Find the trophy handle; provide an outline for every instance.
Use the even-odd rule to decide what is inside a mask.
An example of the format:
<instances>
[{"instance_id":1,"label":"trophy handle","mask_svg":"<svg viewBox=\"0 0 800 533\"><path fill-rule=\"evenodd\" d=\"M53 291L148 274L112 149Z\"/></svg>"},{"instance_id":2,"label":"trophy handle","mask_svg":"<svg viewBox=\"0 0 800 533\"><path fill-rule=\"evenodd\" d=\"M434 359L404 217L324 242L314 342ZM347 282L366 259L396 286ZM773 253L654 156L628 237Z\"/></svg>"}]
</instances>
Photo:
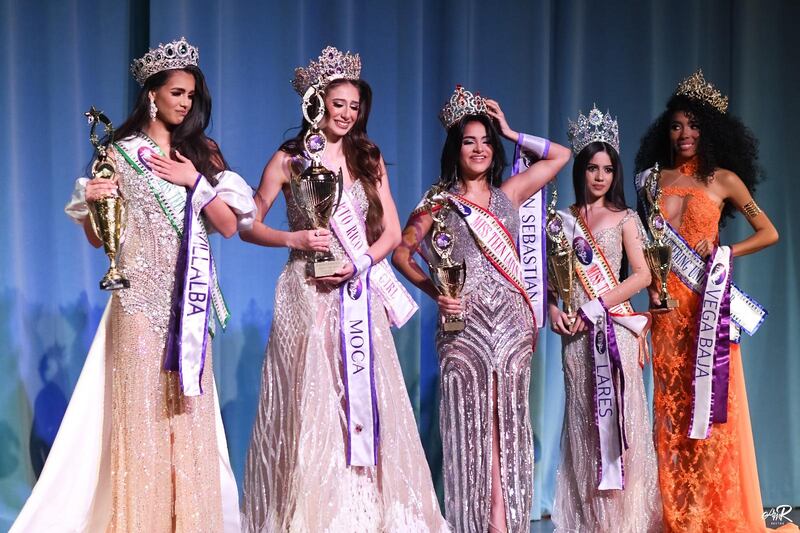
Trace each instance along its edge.
<instances>
[{"instance_id":1,"label":"trophy handle","mask_svg":"<svg viewBox=\"0 0 800 533\"><path fill-rule=\"evenodd\" d=\"M294 176L289 179L290 189L292 193L293 199L296 204L306 216L313 226L314 224L313 210L310 210L303 200L303 196L300 191L299 186L299 178Z\"/></svg>"},{"instance_id":2,"label":"trophy handle","mask_svg":"<svg viewBox=\"0 0 800 533\"><path fill-rule=\"evenodd\" d=\"M341 167L340 168L337 177L337 198L334 206L331 212L333 217L333 215L337 210L341 200L344 191L343 174Z\"/></svg>"}]
</instances>

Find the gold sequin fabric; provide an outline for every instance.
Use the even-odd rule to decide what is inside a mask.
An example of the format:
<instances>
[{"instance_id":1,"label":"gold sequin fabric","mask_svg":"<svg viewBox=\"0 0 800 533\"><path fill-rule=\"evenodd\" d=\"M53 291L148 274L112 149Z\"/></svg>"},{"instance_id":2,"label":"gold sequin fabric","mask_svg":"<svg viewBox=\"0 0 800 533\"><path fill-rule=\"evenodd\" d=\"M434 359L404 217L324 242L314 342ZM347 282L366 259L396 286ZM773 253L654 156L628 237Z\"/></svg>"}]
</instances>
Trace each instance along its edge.
<instances>
[{"instance_id":1,"label":"gold sequin fabric","mask_svg":"<svg viewBox=\"0 0 800 533\"><path fill-rule=\"evenodd\" d=\"M657 465L641 368L639 364L638 339L626 328L615 324L614 329L625 376L625 428L629 448L623 452L625 487L623 491L597 489L599 439L595 420L594 397L595 382L593 356L588 334L584 332L573 337L562 337L562 359L565 387L565 406L561 440L561 458L556 477L556 492L552 518L557 532L573 532L644 533L661 531L661 501L657 478ZM620 271L623 253L622 226L631 218L635 220L641 237L645 232L634 211L629 211L616 226L600 230L593 235L614 273ZM573 287L573 304L576 309L590 299L576 277Z\"/></svg>"},{"instance_id":2,"label":"gold sequin fabric","mask_svg":"<svg viewBox=\"0 0 800 533\"><path fill-rule=\"evenodd\" d=\"M483 533L487 531L490 507L492 454L492 418L496 408L499 417L501 487L506 509L508 531L517 533L528 532L530 528L529 517L533 492L533 444L528 401L531 363L535 338L532 314L523 298L481 253L462 218L451 210L445 222L455 237L453 259L467 262L467 278L462 296L465 308L466 329L457 333L438 332L436 341L440 367L440 425L443 447L446 517L456 532ZM517 233L520 218L510 201L500 189L492 188L489 208L501 220L512 235ZM492 383L496 378L498 401L494 406Z\"/></svg>"},{"instance_id":3,"label":"gold sequin fabric","mask_svg":"<svg viewBox=\"0 0 800 533\"><path fill-rule=\"evenodd\" d=\"M346 463L346 417L340 346L339 290L321 291L305 277L306 253L292 252L276 286L273 319L264 363L259 404L247 459L244 484L243 528L249 532L442 531L447 528L438 506L399 364L387 316L378 296L371 294L371 335L380 425L377 467L348 467ZM286 187L289 226L292 230L307 229L311 226L296 207ZM359 181L350 189L363 214L367 212L367 200ZM337 258L345 257L340 244L333 236L331 250Z\"/></svg>"},{"instance_id":4,"label":"gold sequin fabric","mask_svg":"<svg viewBox=\"0 0 800 533\"><path fill-rule=\"evenodd\" d=\"M131 282L131 287L114 293L112 297L110 336L108 348L112 388L108 393L112 407L111 428L112 513L109 532L222 532L222 514L214 406L211 343L208 348L202 382L204 394L198 397L184 397L181 391L178 373L163 371L163 364L179 240L144 180L124 161L118 164L121 191L127 201L126 233L119 260L122 271Z\"/></svg>"}]
</instances>

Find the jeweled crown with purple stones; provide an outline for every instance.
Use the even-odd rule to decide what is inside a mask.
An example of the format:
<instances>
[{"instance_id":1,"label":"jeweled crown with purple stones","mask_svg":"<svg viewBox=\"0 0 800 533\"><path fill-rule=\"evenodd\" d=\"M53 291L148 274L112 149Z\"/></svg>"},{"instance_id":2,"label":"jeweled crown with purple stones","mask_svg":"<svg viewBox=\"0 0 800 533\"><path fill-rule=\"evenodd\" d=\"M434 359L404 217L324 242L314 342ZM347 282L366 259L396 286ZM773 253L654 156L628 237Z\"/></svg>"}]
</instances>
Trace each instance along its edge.
<instances>
[{"instance_id":1,"label":"jeweled crown with purple stones","mask_svg":"<svg viewBox=\"0 0 800 533\"><path fill-rule=\"evenodd\" d=\"M568 121L568 137L572 147L573 153L577 155L582 149L593 142L604 142L610 145L619 153L619 138L618 123L616 119L612 117L608 111L604 115L594 104L592 109L587 117L580 112L576 122Z\"/></svg>"},{"instance_id":2,"label":"jeweled crown with purple stones","mask_svg":"<svg viewBox=\"0 0 800 533\"><path fill-rule=\"evenodd\" d=\"M323 89L332 81L338 79L356 80L360 79L361 61L358 53L352 54L348 51L344 54L331 45L323 49L317 61L311 61L307 67L296 67L294 78L291 83L297 93L303 96L311 85L317 85L319 89Z\"/></svg>"},{"instance_id":3,"label":"jeweled crown with purple stones","mask_svg":"<svg viewBox=\"0 0 800 533\"><path fill-rule=\"evenodd\" d=\"M198 66L199 52L196 47L188 43L184 36L179 39L166 44L161 44L157 47L150 50L141 58L133 60L130 69L136 81L143 87L149 77L161 71L173 69L182 69L188 66Z\"/></svg>"},{"instance_id":4,"label":"jeweled crown with purple stones","mask_svg":"<svg viewBox=\"0 0 800 533\"><path fill-rule=\"evenodd\" d=\"M473 94L460 85L456 85L456 89L439 114L439 118L445 129L448 129L466 115L488 115L486 100L477 93Z\"/></svg>"}]
</instances>

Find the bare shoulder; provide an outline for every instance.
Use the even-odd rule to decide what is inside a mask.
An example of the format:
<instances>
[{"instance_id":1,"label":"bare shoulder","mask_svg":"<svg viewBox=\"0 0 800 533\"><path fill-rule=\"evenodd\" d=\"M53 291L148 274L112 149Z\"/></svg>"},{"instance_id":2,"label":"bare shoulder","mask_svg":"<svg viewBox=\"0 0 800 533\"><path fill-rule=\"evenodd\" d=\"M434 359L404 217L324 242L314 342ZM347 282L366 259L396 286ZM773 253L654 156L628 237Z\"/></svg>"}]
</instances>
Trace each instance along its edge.
<instances>
[{"instance_id":1,"label":"bare shoulder","mask_svg":"<svg viewBox=\"0 0 800 533\"><path fill-rule=\"evenodd\" d=\"M734 187L744 183L737 174L732 171L722 168L718 168L713 173L711 182L723 187Z\"/></svg>"},{"instance_id":2,"label":"bare shoulder","mask_svg":"<svg viewBox=\"0 0 800 533\"><path fill-rule=\"evenodd\" d=\"M741 192L747 191L747 187L738 175L732 171L722 168L718 168L714 173L709 183L709 188L715 191L718 195L724 199Z\"/></svg>"}]
</instances>

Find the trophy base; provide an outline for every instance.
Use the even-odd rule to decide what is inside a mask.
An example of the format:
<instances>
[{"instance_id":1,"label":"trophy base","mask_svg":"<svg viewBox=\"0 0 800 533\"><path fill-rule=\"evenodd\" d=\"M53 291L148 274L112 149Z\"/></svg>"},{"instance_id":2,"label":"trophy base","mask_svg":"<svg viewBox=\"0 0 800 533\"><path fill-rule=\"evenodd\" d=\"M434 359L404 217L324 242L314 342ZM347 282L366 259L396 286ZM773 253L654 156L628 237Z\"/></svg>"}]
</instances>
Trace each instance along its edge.
<instances>
[{"instance_id":1,"label":"trophy base","mask_svg":"<svg viewBox=\"0 0 800 533\"><path fill-rule=\"evenodd\" d=\"M328 260L330 261L312 262L308 262L306 266L306 271L307 275L313 278L318 278L331 276L341 269L344 264L343 260Z\"/></svg>"},{"instance_id":2,"label":"trophy base","mask_svg":"<svg viewBox=\"0 0 800 533\"><path fill-rule=\"evenodd\" d=\"M460 317L446 317L442 325L442 330L445 332L459 332L465 330L465 322L464 318Z\"/></svg>"},{"instance_id":3,"label":"trophy base","mask_svg":"<svg viewBox=\"0 0 800 533\"><path fill-rule=\"evenodd\" d=\"M119 272L112 272L110 271L100 280L99 285L100 289L108 291L124 289L130 288L130 281L122 276Z\"/></svg>"},{"instance_id":4,"label":"trophy base","mask_svg":"<svg viewBox=\"0 0 800 533\"><path fill-rule=\"evenodd\" d=\"M678 307L679 303L676 299L669 298L661 300L658 305L652 306L649 309L650 312L666 312Z\"/></svg>"}]
</instances>

